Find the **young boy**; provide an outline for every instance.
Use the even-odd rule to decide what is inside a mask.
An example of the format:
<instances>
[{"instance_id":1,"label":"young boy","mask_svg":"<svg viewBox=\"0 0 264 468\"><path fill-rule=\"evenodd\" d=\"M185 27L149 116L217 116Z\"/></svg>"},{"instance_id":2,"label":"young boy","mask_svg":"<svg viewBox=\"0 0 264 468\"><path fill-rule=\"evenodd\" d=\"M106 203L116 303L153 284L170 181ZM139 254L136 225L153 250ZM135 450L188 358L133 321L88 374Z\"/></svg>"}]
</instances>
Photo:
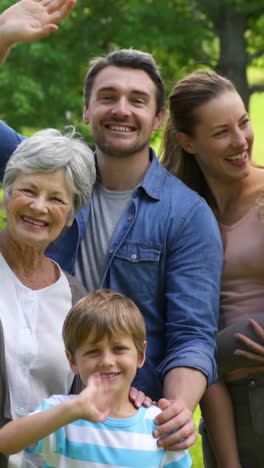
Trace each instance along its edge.
<instances>
[{"instance_id":1,"label":"young boy","mask_svg":"<svg viewBox=\"0 0 264 468\"><path fill-rule=\"evenodd\" d=\"M192 464L190 454L186 451L169 452L157 446L157 441L152 435L155 425L153 420L160 410L153 405L149 408L141 407L138 411L130 401L128 396L131 383L135 376L137 369L144 365L146 349L144 320L135 304L125 296L111 290L103 289L91 293L77 303L70 311L64 322L63 337L67 356L71 368L87 386L78 396L54 395L43 402L34 413L26 417L17 419L4 426L0 431L0 451L8 454L15 453L27 447L27 452L41 454L44 460L43 466L54 468L70 467L74 468L95 467L129 467L146 468L150 467L189 468Z\"/></svg>"}]
</instances>

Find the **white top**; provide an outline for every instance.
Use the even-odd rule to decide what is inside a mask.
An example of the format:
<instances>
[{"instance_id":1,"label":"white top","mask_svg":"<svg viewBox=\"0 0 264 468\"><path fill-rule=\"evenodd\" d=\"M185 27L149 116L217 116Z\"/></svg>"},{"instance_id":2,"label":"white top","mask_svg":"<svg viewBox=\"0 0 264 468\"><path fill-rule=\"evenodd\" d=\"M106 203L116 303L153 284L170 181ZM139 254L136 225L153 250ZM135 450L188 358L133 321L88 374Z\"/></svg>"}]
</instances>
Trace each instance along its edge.
<instances>
[{"instance_id":1,"label":"white top","mask_svg":"<svg viewBox=\"0 0 264 468\"><path fill-rule=\"evenodd\" d=\"M74 376L71 371L65 355L62 337L62 326L66 315L72 304L72 296L68 281L64 273L60 270L60 278L53 284L43 289L33 290L22 284L5 261L4 257L0 253L0 317L3 326L5 343L5 352L8 382L10 394L11 412L13 419L23 416L34 410L42 400L55 393L68 393L70 389ZM21 463L10 464L13 457L10 457L9 467L17 466L21 468Z\"/></svg>"}]
</instances>

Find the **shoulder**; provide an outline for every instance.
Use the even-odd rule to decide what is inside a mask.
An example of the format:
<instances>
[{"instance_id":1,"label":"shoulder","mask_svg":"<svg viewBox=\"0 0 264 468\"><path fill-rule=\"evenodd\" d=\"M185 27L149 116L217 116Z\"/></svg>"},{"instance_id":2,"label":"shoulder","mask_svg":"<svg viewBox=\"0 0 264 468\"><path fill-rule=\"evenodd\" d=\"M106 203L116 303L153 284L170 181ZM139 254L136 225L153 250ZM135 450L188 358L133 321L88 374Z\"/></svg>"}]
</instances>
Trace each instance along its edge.
<instances>
[{"instance_id":1,"label":"shoulder","mask_svg":"<svg viewBox=\"0 0 264 468\"><path fill-rule=\"evenodd\" d=\"M144 414L144 419L149 419L154 420L157 415L160 414L161 410L158 406L152 405L148 408L146 408L145 415Z\"/></svg>"},{"instance_id":2,"label":"shoulder","mask_svg":"<svg viewBox=\"0 0 264 468\"><path fill-rule=\"evenodd\" d=\"M87 290L85 288L80 281L79 282L76 278L65 271L63 269L63 272L65 275L68 281L72 294L72 305L74 305L82 298L88 294Z\"/></svg>"}]
</instances>

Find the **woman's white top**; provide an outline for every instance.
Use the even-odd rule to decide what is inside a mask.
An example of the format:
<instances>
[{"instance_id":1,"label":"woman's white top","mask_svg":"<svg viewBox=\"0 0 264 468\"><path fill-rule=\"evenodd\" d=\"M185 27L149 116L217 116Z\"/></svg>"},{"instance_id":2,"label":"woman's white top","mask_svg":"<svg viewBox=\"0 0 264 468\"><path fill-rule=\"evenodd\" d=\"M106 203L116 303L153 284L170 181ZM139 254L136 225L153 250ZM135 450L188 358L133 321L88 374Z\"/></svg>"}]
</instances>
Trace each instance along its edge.
<instances>
[{"instance_id":1,"label":"woman's white top","mask_svg":"<svg viewBox=\"0 0 264 468\"><path fill-rule=\"evenodd\" d=\"M72 384L74 375L71 371L65 355L64 346L62 338L62 328L64 320L72 305L72 296L68 281L64 273L60 269L60 277L53 285L37 290L32 290L21 283L5 261L4 257L0 253L0 317L3 326L5 343L5 354L12 416L14 419L32 412L42 400L53 394L67 394ZM16 464L12 464L11 456L9 466L23 466Z\"/></svg>"}]
</instances>

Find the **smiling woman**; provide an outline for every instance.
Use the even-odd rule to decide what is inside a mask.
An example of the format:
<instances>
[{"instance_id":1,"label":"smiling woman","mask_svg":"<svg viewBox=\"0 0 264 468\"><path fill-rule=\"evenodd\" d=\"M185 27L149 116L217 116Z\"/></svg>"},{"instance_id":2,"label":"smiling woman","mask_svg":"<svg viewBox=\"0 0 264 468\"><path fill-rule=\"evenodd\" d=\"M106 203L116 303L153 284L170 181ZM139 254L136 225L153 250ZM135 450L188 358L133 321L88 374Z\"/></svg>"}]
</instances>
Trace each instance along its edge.
<instances>
[{"instance_id":1,"label":"smiling woman","mask_svg":"<svg viewBox=\"0 0 264 468\"><path fill-rule=\"evenodd\" d=\"M85 295L86 291L73 277L65 274L55 262L46 257L45 251L49 244L54 241L65 227L71 225L76 211L84 206L89 199L95 176L94 158L90 149L84 142L74 136L74 130L66 136L53 129L48 129L23 140L11 157L6 168L3 181L4 201L7 214L7 222L5 227L0 233L0 323L3 329L3 335L0 344L5 350L3 365L0 375L7 375L0 383L0 394L6 397L5 411L0 417L0 425L26 414L34 409L43 399L53 394L67 394L71 389L75 375L70 371L65 355L61 335L63 321L72 304ZM12 466L22 467L22 454L11 456ZM35 468L43 465L37 458L33 463ZM1 468L7 466L5 461L1 461ZM9 382L7 392L2 391Z\"/></svg>"},{"instance_id":2,"label":"smiling woman","mask_svg":"<svg viewBox=\"0 0 264 468\"><path fill-rule=\"evenodd\" d=\"M163 147L163 162L166 168L205 198L212 209L218 221L225 250L221 289L218 343L218 364L224 383L211 385L200 403L206 424L201 426L203 440L204 462L206 468L215 468L219 466L238 468L263 468L264 420L263 398L264 384L264 339L263 316L264 286L264 265L263 261L264 241L263 207L264 203L264 170L252 162L254 136L250 121L241 98L233 85L228 79L206 70L198 70L175 84L169 99L170 113L164 134ZM214 450L210 447L209 439Z\"/></svg>"}]
</instances>

